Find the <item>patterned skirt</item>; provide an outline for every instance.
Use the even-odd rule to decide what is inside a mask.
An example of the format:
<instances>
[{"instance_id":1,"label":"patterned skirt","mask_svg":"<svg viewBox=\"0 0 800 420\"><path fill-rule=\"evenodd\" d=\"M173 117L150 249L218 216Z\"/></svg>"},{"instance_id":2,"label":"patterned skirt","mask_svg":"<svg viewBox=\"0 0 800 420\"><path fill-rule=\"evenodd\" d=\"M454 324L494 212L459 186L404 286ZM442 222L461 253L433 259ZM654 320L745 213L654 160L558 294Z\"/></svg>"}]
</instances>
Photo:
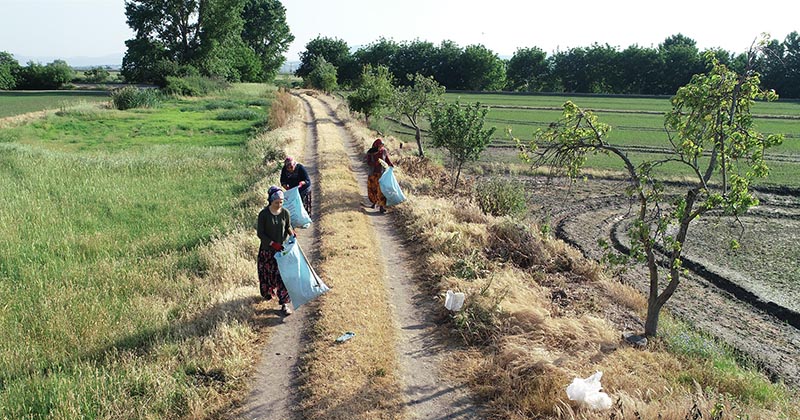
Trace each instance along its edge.
<instances>
[{"instance_id":1,"label":"patterned skirt","mask_svg":"<svg viewBox=\"0 0 800 420\"><path fill-rule=\"evenodd\" d=\"M368 197L370 202L382 207L386 205L386 199L380 189L379 180L382 174L378 173L369 175L368 180Z\"/></svg>"},{"instance_id":2,"label":"patterned skirt","mask_svg":"<svg viewBox=\"0 0 800 420\"><path fill-rule=\"evenodd\" d=\"M310 188L304 191L301 195L302 200L304 208L310 217L312 209L311 202L311 193Z\"/></svg>"},{"instance_id":3,"label":"patterned skirt","mask_svg":"<svg viewBox=\"0 0 800 420\"><path fill-rule=\"evenodd\" d=\"M268 301L277 295L279 304L287 304L291 302L288 292L281 278L276 259L274 257L277 251L270 249L265 250L261 249L258 254L257 269L258 273L260 294Z\"/></svg>"}]
</instances>

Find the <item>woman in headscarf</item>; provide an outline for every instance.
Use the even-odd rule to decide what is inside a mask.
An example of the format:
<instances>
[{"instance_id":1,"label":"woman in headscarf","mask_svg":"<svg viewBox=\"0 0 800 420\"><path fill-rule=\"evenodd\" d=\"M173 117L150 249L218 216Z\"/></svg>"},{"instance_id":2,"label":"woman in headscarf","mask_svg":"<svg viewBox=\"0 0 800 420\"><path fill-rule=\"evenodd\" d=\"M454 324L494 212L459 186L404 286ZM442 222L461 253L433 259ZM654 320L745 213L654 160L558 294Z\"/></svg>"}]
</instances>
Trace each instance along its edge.
<instances>
[{"instance_id":1,"label":"woman in headscarf","mask_svg":"<svg viewBox=\"0 0 800 420\"><path fill-rule=\"evenodd\" d=\"M260 293L267 301L277 296L283 314L288 316L292 312L289 306L291 300L281 277L275 257L276 253L283 250L283 244L290 236L296 236L290 224L290 216L289 211L282 207L284 196L283 192L279 187L273 186L268 189L268 205L259 213L257 221L257 234L260 240L260 245L257 263Z\"/></svg>"},{"instance_id":2,"label":"woman in headscarf","mask_svg":"<svg viewBox=\"0 0 800 420\"><path fill-rule=\"evenodd\" d=\"M299 187L299 192L302 199L305 210L311 215L311 189L310 191L311 182L310 178L304 166L296 161L293 157L289 156L285 159L280 176L280 182L285 190L289 190L290 188Z\"/></svg>"},{"instance_id":3,"label":"woman in headscarf","mask_svg":"<svg viewBox=\"0 0 800 420\"><path fill-rule=\"evenodd\" d=\"M386 199L380 189L379 180L384 171L382 161L389 166L393 166L389 156L388 152L385 148L382 140L379 138L373 142L372 147L366 152L366 161L369 167L368 184L368 198L372 204L371 208L378 206L381 213L385 212Z\"/></svg>"}]
</instances>

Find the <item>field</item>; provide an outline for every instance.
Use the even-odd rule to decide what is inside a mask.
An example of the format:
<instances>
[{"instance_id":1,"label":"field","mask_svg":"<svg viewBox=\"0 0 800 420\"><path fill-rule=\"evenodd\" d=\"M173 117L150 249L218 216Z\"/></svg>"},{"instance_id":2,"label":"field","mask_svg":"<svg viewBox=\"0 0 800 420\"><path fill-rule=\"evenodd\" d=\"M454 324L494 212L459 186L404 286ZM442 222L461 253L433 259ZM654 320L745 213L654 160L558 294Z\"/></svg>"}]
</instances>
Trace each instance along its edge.
<instances>
[{"instance_id":1,"label":"field","mask_svg":"<svg viewBox=\"0 0 800 420\"><path fill-rule=\"evenodd\" d=\"M785 133L784 144L770 150L767 156L771 171L770 178L759 185L757 194L763 203L739 221L711 216L694 223L685 247L685 260L696 271L688 275L667 307L699 328L731 344L778 377L796 383L800 382L800 297L798 286L800 248L795 237L800 216L800 102L757 103L753 110L758 129L768 133ZM619 159L592 155L587 163L589 178L571 186L562 179L550 179L521 161L510 137L505 135L506 127L522 140L530 139L536 129L543 128L560 117L559 107L568 98L583 107L596 110L600 120L613 126L609 140L626 148L634 161L664 153L663 113L669 109L668 98L578 97L480 94L476 95L447 94L447 100L465 103L477 101L492 106L486 124L498 127L496 138L480 160L470 167L474 175L517 178L528 185L529 206L536 217L557 235L598 260L606 253L598 244L598 239L625 242L625 220L630 217L632 204L624 195L625 182L621 180ZM620 278L647 293L646 273L633 268ZM386 128L413 147L413 130L392 121ZM666 179L681 180L680 168L666 168ZM430 150L432 156L446 163L448 158L441 151ZM731 250L729 245L734 238L743 244L739 250Z\"/></svg>"},{"instance_id":2,"label":"field","mask_svg":"<svg viewBox=\"0 0 800 420\"><path fill-rule=\"evenodd\" d=\"M0 91L0 118L8 117L36 111L59 109L67 107L83 102L88 103L105 102L109 100L108 92L104 91L62 91L28 92Z\"/></svg>"},{"instance_id":3,"label":"field","mask_svg":"<svg viewBox=\"0 0 800 420\"><path fill-rule=\"evenodd\" d=\"M250 367L237 351L249 332L236 308L247 307L248 300L230 294L239 281L248 281L250 276L228 279L205 278L216 263L212 246L219 237L251 224L246 192L260 173L261 156L249 154L247 143L265 122L271 92L262 85L221 97L194 100L166 100L159 108L122 111L79 105L23 126L0 129L0 304L0 418L178 418L213 408L217 387L230 386L226 377L236 378ZM74 96L38 95L40 107L50 107L54 99ZM235 268L235 254L230 254L225 266Z\"/></svg>"}]
</instances>

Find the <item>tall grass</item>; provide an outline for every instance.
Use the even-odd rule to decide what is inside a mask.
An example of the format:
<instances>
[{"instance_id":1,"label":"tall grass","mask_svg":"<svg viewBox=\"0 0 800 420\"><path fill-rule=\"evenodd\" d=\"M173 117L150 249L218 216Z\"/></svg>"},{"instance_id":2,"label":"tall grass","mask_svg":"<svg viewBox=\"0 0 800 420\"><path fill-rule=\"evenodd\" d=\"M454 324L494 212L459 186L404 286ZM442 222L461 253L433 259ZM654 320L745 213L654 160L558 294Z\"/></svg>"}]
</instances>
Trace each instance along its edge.
<instances>
[{"instance_id":1,"label":"tall grass","mask_svg":"<svg viewBox=\"0 0 800 420\"><path fill-rule=\"evenodd\" d=\"M161 418L202 417L226 404L225 391L241 385L241 378L250 368L247 353L255 335L247 322L252 313L255 241L249 229L253 202L246 194L262 157L248 154L246 129L226 134L209 131L177 144L171 143L172 115L182 115L173 102L163 110L145 113L125 112L107 120L112 128L98 126L97 116L69 113L28 126L7 130L0 146L0 333L0 418ZM129 139L125 147L108 147L131 133L113 128L125 121L151 133L149 140ZM226 127L244 127L244 122L215 122L213 110L191 116L222 131ZM77 130L88 149L66 149L57 145ZM217 241L225 234L234 240ZM223 143L214 137L228 137Z\"/></svg>"}]
</instances>

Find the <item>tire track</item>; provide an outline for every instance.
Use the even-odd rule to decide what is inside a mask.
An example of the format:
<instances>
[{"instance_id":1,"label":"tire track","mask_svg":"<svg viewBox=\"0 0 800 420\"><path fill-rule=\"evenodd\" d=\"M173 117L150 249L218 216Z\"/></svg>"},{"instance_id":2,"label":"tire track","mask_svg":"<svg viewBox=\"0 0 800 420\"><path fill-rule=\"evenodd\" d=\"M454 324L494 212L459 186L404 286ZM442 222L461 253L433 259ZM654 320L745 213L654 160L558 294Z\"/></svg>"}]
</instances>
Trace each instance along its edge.
<instances>
[{"instance_id":1,"label":"tire track","mask_svg":"<svg viewBox=\"0 0 800 420\"><path fill-rule=\"evenodd\" d=\"M265 324L269 329L269 334L263 347L260 362L256 368L252 389L237 413L237 418L244 420L302 420L302 414L298 412L298 387L301 350L306 347L307 338L304 332L308 327L308 312L312 306L301 307L289 317L282 317L277 305L275 309L264 311L260 316L266 318ZM305 143L303 164L312 180L312 210L310 215L313 221L319 220L319 213L313 203L319 195L319 184L317 143L318 139L314 113L305 101L298 99L304 108ZM319 236L317 223L312 223L310 230L297 229L298 241L313 265L318 259L317 240Z\"/></svg>"},{"instance_id":2,"label":"tire track","mask_svg":"<svg viewBox=\"0 0 800 420\"><path fill-rule=\"evenodd\" d=\"M465 384L452 384L443 378L443 364L448 356L447 345L441 337L442 333L434 317L434 300L420 291L413 279L420 277L415 273L412 263L414 259L404 247L404 240L394 226L395 222L391 211L381 215L377 210L366 209L381 244L380 252L387 271L386 286L392 303L396 326L399 330L396 351L399 357L400 377L403 381L405 410L409 419L453 419L470 420L483 418L473 403ZM345 124L336 114L330 103L320 99L328 111L326 118L338 126L358 182L363 201L367 203L367 169L362 157L364 151L347 129Z\"/></svg>"}]
</instances>

